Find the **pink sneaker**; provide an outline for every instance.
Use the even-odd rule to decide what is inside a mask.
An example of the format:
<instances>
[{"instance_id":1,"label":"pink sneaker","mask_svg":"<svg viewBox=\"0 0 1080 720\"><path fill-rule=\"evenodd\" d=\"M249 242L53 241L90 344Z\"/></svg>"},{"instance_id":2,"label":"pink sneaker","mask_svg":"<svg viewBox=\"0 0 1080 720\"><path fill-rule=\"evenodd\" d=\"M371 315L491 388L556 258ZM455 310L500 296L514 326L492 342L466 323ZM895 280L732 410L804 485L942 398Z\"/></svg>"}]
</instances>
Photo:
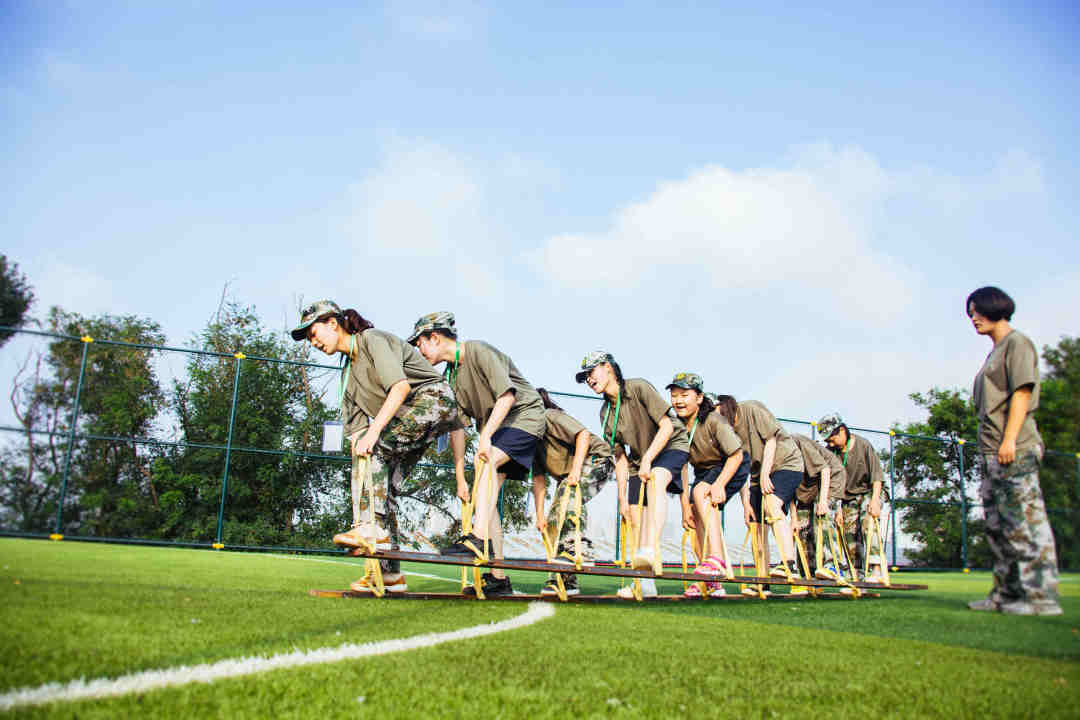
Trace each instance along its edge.
<instances>
[{"instance_id":1,"label":"pink sneaker","mask_svg":"<svg viewBox=\"0 0 1080 720\"><path fill-rule=\"evenodd\" d=\"M716 582L708 582L706 585L708 592L708 596L711 598L719 598L727 595L722 583Z\"/></svg>"},{"instance_id":2,"label":"pink sneaker","mask_svg":"<svg viewBox=\"0 0 1080 720\"><path fill-rule=\"evenodd\" d=\"M691 583L686 589L683 594L684 597L690 599L701 599L703 596L700 587L698 583Z\"/></svg>"},{"instance_id":3,"label":"pink sneaker","mask_svg":"<svg viewBox=\"0 0 1080 720\"><path fill-rule=\"evenodd\" d=\"M710 577L717 576L726 576L726 567L722 559L714 555L710 555L694 570L694 574Z\"/></svg>"}]
</instances>

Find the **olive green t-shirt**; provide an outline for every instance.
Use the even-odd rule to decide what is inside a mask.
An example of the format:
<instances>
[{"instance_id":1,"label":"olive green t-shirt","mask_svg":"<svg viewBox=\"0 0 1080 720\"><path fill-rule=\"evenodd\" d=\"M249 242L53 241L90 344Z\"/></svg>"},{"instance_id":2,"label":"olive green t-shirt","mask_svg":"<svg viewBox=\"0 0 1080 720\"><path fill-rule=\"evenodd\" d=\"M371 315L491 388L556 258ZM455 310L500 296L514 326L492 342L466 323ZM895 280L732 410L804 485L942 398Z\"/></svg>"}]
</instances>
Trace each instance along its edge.
<instances>
[{"instance_id":1,"label":"olive green t-shirt","mask_svg":"<svg viewBox=\"0 0 1080 720\"><path fill-rule=\"evenodd\" d=\"M885 476L880 458L870 442L859 436L851 434L852 441L846 455L841 451L835 451L842 463L846 471L846 484L844 500L852 500L862 495L872 492L873 483L878 482L882 483L881 498L884 503L888 498L888 489L885 483Z\"/></svg>"},{"instance_id":2,"label":"olive green t-shirt","mask_svg":"<svg viewBox=\"0 0 1080 720\"><path fill-rule=\"evenodd\" d=\"M543 436L546 425L542 400L532 385L525 380L509 357L486 342L473 340L462 342L463 349L456 375L452 382L459 405L465 414L474 420L477 430L482 430L498 398L509 390L515 393L514 403L500 427L512 427L539 438Z\"/></svg>"},{"instance_id":3,"label":"olive green t-shirt","mask_svg":"<svg viewBox=\"0 0 1080 720\"><path fill-rule=\"evenodd\" d=\"M442 376L420 354L417 349L391 333L372 328L355 335L353 356L350 361L342 401L342 418L345 423L345 435L350 436L367 428L370 419L378 413L386 399L390 388L402 380L407 380L410 385L410 395L406 397L403 407L407 406L416 389L442 380Z\"/></svg>"},{"instance_id":4,"label":"olive green t-shirt","mask_svg":"<svg viewBox=\"0 0 1080 720\"><path fill-rule=\"evenodd\" d=\"M1026 416L1016 439L1016 451L1027 450L1042 443L1033 415L1039 404L1040 377L1038 363L1040 358L1032 341L1020 332L1014 330L992 348L974 382L973 397L979 426L978 441L980 453L996 453L1003 440L1012 393L1028 384L1033 387Z\"/></svg>"},{"instance_id":5,"label":"olive green t-shirt","mask_svg":"<svg viewBox=\"0 0 1080 720\"><path fill-rule=\"evenodd\" d=\"M734 428L742 444L743 449L749 451L751 462L751 479L756 483L760 476L764 447L769 438L776 437L776 444L772 472L780 470L803 472L803 463L801 454L793 441L769 410L760 402L751 400L738 403L738 411Z\"/></svg>"},{"instance_id":6,"label":"olive green t-shirt","mask_svg":"<svg viewBox=\"0 0 1080 720\"><path fill-rule=\"evenodd\" d=\"M662 451L672 449L688 452L689 446L686 429L669 404L648 381L637 377L625 380L625 391L618 406L618 424L615 428L617 404L605 399L600 411L604 440L610 442L614 429L615 457L625 454L624 446L629 447L632 462L639 462L644 452L648 449L658 430L660 422L665 415L673 421L673 433Z\"/></svg>"},{"instance_id":7,"label":"olive green t-shirt","mask_svg":"<svg viewBox=\"0 0 1080 720\"><path fill-rule=\"evenodd\" d=\"M830 470L829 500L843 499L846 486L846 472L838 457L809 438L800 434L792 434L791 436L802 454L805 468L802 481L796 490L796 497L802 504L808 504L817 500L820 492L821 474L824 467L828 466Z\"/></svg>"},{"instance_id":8,"label":"olive green t-shirt","mask_svg":"<svg viewBox=\"0 0 1080 720\"><path fill-rule=\"evenodd\" d=\"M690 444L689 460L697 475L701 475L713 468L725 463L730 456L742 450L742 443L727 419L718 411L714 410L706 416L705 421L699 421L693 432L693 438ZM694 421L690 419L691 426Z\"/></svg>"},{"instance_id":9,"label":"olive green t-shirt","mask_svg":"<svg viewBox=\"0 0 1080 720\"><path fill-rule=\"evenodd\" d=\"M562 410L545 409L546 432L537 452L538 470L559 479L568 475L572 467L577 437L583 431L587 431L584 425ZM599 438L590 433L587 459L603 460L612 457L611 448Z\"/></svg>"}]
</instances>

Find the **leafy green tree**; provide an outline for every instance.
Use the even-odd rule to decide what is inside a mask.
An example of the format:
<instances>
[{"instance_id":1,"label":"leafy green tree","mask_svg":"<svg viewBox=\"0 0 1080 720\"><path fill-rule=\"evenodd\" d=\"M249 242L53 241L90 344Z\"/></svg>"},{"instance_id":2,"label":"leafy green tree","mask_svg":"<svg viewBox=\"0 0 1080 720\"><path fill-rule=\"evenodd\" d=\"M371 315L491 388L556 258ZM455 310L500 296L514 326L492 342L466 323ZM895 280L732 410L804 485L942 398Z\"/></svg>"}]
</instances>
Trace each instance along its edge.
<instances>
[{"instance_id":1,"label":"leafy green tree","mask_svg":"<svg viewBox=\"0 0 1080 720\"><path fill-rule=\"evenodd\" d=\"M340 512L343 464L307 456L321 453L321 424L333 415L313 389L310 368L295 363L310 362L308 345L296 343L266 329L252 309L229 302L196 338L195 349L226 355L194 354L188 359L186 380L174 382L170 400L182 439L195 447L178 447L162 452L153 472L162 490L160 536L175 539L207 541L215 538L226 453L219 449L201 448L196 445L223 445L227 442L237 362L240 369L229 466L223 541L229 544L261 545L326 544L324 515ZM249 357L239 361L231 356L237 351Z\"/></svg>"},{"instance_id":2,"label":"leafy green tree","mask_svg":"<svg viewBox=\"0 0 1080 720\"><path fill-rule=\"evenodd\" d=\"M1040 433L1048 450L1040 473L1040 480L1052 527L1054 531L1060 567L1075 568L1080 566L1080 461L1076 455L1080 450L1080 338L1063 337L1057 346L1043 346L1043 359L1047 369L1040 388L1040 404L1035 414Z\"/></svg>"},{"instance_id":3,"label":"leafy green tree","mask_svg":"<svg viewBox=\"0 0 1080 720\"><path fill-rule=\"evenodd\" d=\"M32 290L25 276L19 272L17 263L10 263L5 255L0 254L0 326L19 327L24 323L28 311L34 299ZM0 331L0 345L1 347L15 334L9 331Z\"/></svg>"},{"instance_id":4,"label":"leafy green tree","mask_svg":"<svg viewBox=\"0 0 1080 720\"><path fill-rule=\"evenodd\" d=\"M923 438L897 437L893 461L896 481L905 492L899 497L922 501L899 504L904 509L900 519L902 531L917 540L920 546L907 552L908 558L916 565L935 567L962 567L963 508L969 508L967 527L968 565L988 566L990 555L985 543L983 521L970 512L972 505L978 503L977 478L973 451L955 441L976 437L976 422L967 391L934 388L925 393L912 393L910 398L929 414L925 421L893 428L898 432ZM964 452L962 473L960 454Z\"/></svg>"},{"instance_id":5,"label":"leafy green tree","mask_svg":"<svg viewBox=\"0 0 1080 720\"><path fill-rule=\"evenodd\" d=\"M78 439L72 449L62 531L68 534L135 537L147 528L140 521L143 507L157 501L148 471L149 455L141 445L109 438L142 438L150 434L163 397L152 363L152 351L100 342L85 344L87 354L79 407L78 433L101 439ZM18 374L12 396L15 414L25 429L26 447L9 451L5 459L0 501L7 510L6 522L25 530L41 531L56 511L84 346L84 342L56 338L49 344L46 355L30 356ZM53 307L48 314L48 329L60 334L145 344L160 344L165 340L157 323L134 316L84 316Z\"/></svg>"}]
</instances>

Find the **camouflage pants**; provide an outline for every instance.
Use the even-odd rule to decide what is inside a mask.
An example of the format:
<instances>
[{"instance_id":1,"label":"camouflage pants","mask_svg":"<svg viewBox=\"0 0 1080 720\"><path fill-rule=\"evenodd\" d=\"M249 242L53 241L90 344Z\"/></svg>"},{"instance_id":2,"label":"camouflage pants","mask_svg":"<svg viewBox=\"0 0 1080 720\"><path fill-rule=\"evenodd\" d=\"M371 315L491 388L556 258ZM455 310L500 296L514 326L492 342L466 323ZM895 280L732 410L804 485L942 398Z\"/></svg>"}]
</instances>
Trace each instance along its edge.
<instances>
[{"instance_id":1,"label":"camouflage pants","mask_svg":"<svg viewBox=\"0 0 1080 720\"><path fill-rule=\"evenodd\" d=\"M871 552L869 560L871 566L887 562L887 557L879 557L877 553L877 543L873 542L873 549L867 550L871 539L871 516L868 510L873 493L866 493L851 500L842 501L842 508L844 528L844 540L846 540L848 556L854 563L857 571L862 572L867 560L867 553ZM878 524L882 537L882 545L887 541L889 516L887 503L883 501Z\"/></svg>"},{"instance_id":2,"label":"camouflage pants","mask_svg":"<svg viewBox=\"0 0 1080 720\"><path fill-rule=\"evenodd\" d=\"M1055 542L1046 511L1039 481L1039 468L1042 456L1042 447L1016 454L1014 463L1002 466L994 453L981 455L982 477L980 493L985 515L987 539L994 556L994 585L990 596L1001 603L1019 600L1037 603L1058 603L1058 575Z\"/></svg>"},{"instance_id":3,"label":"camouflage pants","mask_svg":"<svg viewBox=\"0 0 1080 720\"><path fill-rule=\"evenodd\" d=\"M817 570L816 556L817 552L816 539L816 526L822 523L824 531L828 532L829 526L835 524L833 520L841 507L840 500L828 500L828 514L824 516L817 516L814 507L817 503L804 504L800 501L796 506L796 526L801 526L797 531L798 536L804 547L811 572ZM830 546L827 538L823 537L823 557L827 562L831 555ZM798 566L802 568L801 559Z\"/></svg>"},{"instance_id":4,"label":"camouflage pants","mask_svg":"<svg viewBox=\"0 0 1080 720\"><path fill-rule=\"evenodd\" d=\"M458 405L454 394L448 383L441 381L420 388L413 392L384 429L371 456L371 473L373 488L375 514L383 522L390 535L393 549L398 549L403 538L399 526L399 496L405 488L405 482L426 449L438 436L450 431L458 416ZM396 561L383 561L383 570L398 573L400 563ZM366 492L360 499L361 517L368 511L368 500Z\"/></svg>"},{"instance_id":5,"label":"camouflage pants","mask_svg":"<svg viewBox=\"0 0 1080 720\"><path fill-rule=\"evenodd\" d=\"M598 494L612 477L614 472L614 462L609 458L599 459L589 456L583 464L580 485L582 504L581 526L582 530L582 554L584 559L593 559L592 544L587 535L587 503ZM574 555L574 526L567 518L564 522L558 541L558 553L566 552L570 555ZM558 478L553 500L546 519L549 529L558 523L558 511L562 493L566 485L565 478ZM572 503L568 508L568 515L573 509Z\"/></svg>"}]
</instances>

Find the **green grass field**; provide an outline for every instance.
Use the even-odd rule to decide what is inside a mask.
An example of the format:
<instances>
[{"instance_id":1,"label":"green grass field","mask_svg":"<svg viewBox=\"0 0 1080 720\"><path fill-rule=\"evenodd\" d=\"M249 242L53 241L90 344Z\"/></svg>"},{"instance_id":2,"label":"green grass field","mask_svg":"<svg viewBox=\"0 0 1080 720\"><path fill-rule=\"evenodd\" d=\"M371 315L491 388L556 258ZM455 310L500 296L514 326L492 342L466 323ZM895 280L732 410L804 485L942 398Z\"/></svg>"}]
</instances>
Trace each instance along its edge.
<instances>
[{"instance_id":1,"label":"green grass field","mask_svg":"<svg viewBox=\"0 0 1080 720\"><path fill-rule=\"evenodd\" d=\"M7 712L20 717L242 717L247 718L414 717L785 717L810 714L839 717L870 713L884 717L1077 717L1080 704L1080 577L1062 577L1064 617L1013 617L967 611L966 602L984 595L990 584L988 574L901 574L899 581L929 583L929 592L889 593L877 600L729 601L674 605L557 605L554 616L523 628L388 655L301 667L102 699L17 707ZM363 573L358 560L0 539L0 695L22 688L240 658L386 640L472 627L522 615L528 604L432 600L386 601L311 598L308 588L344 588ZM409 576L412 591L455 591L456 568L415 565L405 569L447 579ZM511 574L519 590L537 592L543 575ZM583 593L613 592L617 583L583 577Z\"/></svg>"}]
</instances>

